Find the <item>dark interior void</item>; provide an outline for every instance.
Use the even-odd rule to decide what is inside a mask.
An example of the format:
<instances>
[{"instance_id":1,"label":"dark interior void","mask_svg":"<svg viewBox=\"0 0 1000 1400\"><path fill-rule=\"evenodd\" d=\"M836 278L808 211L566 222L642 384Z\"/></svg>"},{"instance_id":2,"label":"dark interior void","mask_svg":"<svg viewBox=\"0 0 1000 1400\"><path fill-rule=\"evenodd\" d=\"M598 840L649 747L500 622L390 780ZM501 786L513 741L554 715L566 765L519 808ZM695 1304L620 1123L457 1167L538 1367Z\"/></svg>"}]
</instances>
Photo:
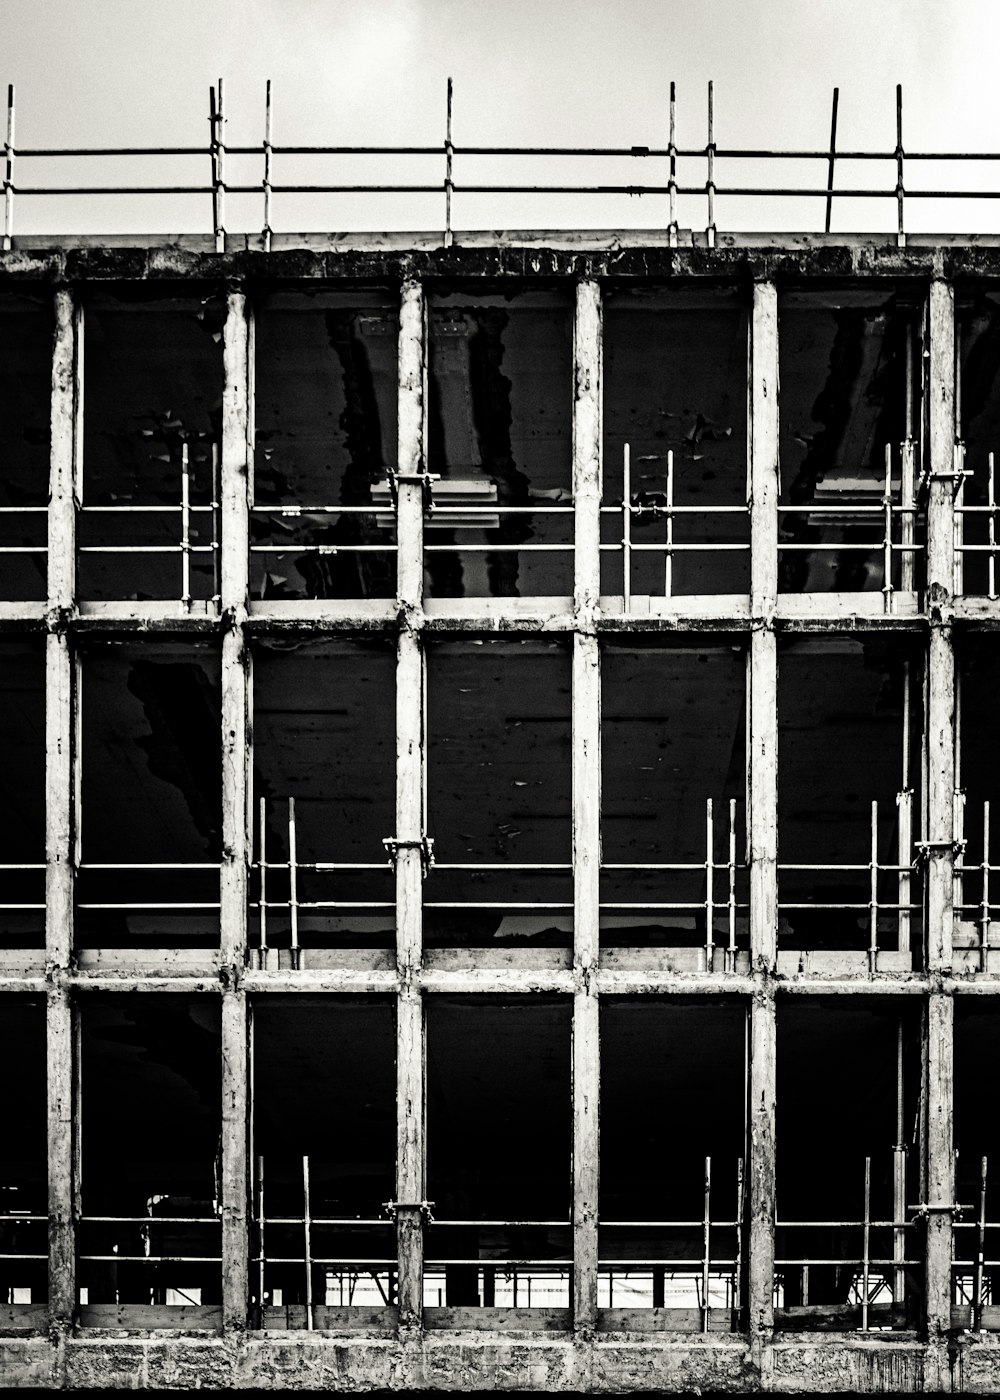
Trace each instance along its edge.
<instances>
[{"instance_id":1,"label":"dark interior void","mask_svg":"<svg viewBox=\"0 0 1000 1400\"><path fill-rule=\"evenodd\" d=\"M975 1262L979 1247L979 1222L984 1203L987 1226L983 1236L984 1269L981 1301L989 1310L980 1321L991 1330L1000 1326L1000 1214L998 1209L997 1176L1000 1169L1000 1123L989 1109L995 1081L995 1068L1000 1050L1000 1015L990 1004L957 997L955 1005L954 1038L954 1136L956 1165L955 1200L965 1208L954 1224L954 1249L953 1302L959 1306L971 1304L975 1298Z\"/></svg>"},{"instance_id":2,"label":"dark interior void","mask_svg":"<svg viewBox=\"0 0 1000 1400\"><path fill-rule=\"evenodd\" d=\"M434 642L427 647L429 832L434 841L435 865L424 884L424 929L427 945L568 947L572 937L571 654L562 639L514 638ZM560 869L519 869L526 865L558 865Z\"/></svg>"},{"instance_id":3,"label":"dark interior void","mask_svg":"<svg viewBox=\"0 0 1000 1400\"><path fill-rule=\"evenodd\" d=\"M920 435L920 312L914 300L896 291L875 301L871 289L823 293L789 293L781 299L779 330L780 499L779 538L779 589L786 592L871 591L886 585L884 565L886 449L891 448L893 506L901 505L903 441ZM893 551L891 587L919 587L923 572L921 557ZM891 537L896 546L909 542L910 526L894 511ZM912 529L913 541L923 545L923 526L919 521ZM913 583L908 582L905 558L914 558Z\"/></svg>"},{"instance_id":4,"label":"dark interior void","mask_svg":"<svg viewBox=\"0 0 1000 1400\"><path fill-rule=\"evenodd\" d=\"M565 596L573 592L572 439L573 368L571 303L564 294L534 292L491 296L461 292L431 298L428 340L428 468L442 479L431 487L434 506L425 523L425 588L429 597L470 597Z\"/></svg>"},{"instance_id":5,"label":"dark interior void","mask_svg":"<svg viewBox=\"0 0 1000 1400\"><path fill-rule=\"evenodd\" d=\"M297 935L302 947L389 947L394 945L394 881L383 840L395 833L395 654L391 640L333 640L303 643L272 641L254 651L254 764L256 877L251 892L250 943L260 943L261 803L265 814L264 830L266 943L273 947L290 947L292 935L289 877L290 798L294 800L297 896ZM370 870L316 870L323 863L370 865Z\"/></svg>"},{"instance_id":6,"label":"dark interior void","mask_svg":"<svg viewBox=\"0 0 1000 1400\"><path fill-rule=\"evenodd\" d=\"M694 292L627 290L608 295L604 316L604 445L602 539L602 562L602 594L623 593L623 541L624 446L630 444L630 500L635 512L632 519L631 592L640 595L738 594L749 590L749 521L747 511L747 397L748 345L747 313L741 294L730 289L705 289ZM682 511L673 518L673 553L667 589L665 506L668 502L667 453L673 452L672 503ZM713 514L712 507L737 508Z\"/></svg>"},{"instance_id":7,"label":"dark interior void","mask_svg":"<svg viewBox=\"0 0 1000 1400\"><path fill-rule=\"evenodd\" d=\"M959 540L966 547L962 555L962 591L967 594L997 594L997 567L991 573L989 566L990 513L990 453L995 455L993 501L1000 499L1000 375L1000 296L983 293L974 301L958 305L959 348L958 379L959 437L964 444L966 479L956 505L969 511L961 516ZM993 539L997 540L996 517L993 513Z\"/></svg>"},{"instance_id":8,"label":"dark interior void","mask_svg":"<svg viewBox=\"0 0 1000 1400\"><path fill-rule=\"evenodd\" d=\"M0 1056L7 1070L4 1076L4 1130L0 1137L0 1254L41 1258L0 1258L0 1305L44 1303L47 1295L47 1188L45 1007L42 999L0 996Z\"/></svg>"},{"instance_id":9,"label":"dark interior void","mask_svg":"<svg viewBox=\"0 0 1000 1400\"><path fill-rule=\"evenodd\" d=\"M80 1006L80 1183L82 1218L78 1234L78 1277L81 1304L214 1305L221 1303L219 1249L221 1089L220 1014L218 999L146 995L84 998ZM114 1216L115 1222L92 1219Z\"/></svg>"},{"instance_id":10,"label":"dark interior void","mask_svg":"<svg viewBox=\"0 0 1000 1400\"><path fill-rule=\"evenodd\" d=\"M919 836L920 797L921 669L918 651L908 643L873 634L865 638L830 637L785 639L779 646L778 729L779 947L813 950L868 950L871 946L872 802L877 801L878 864L883 868L877 877L877 949L919 954L922 944L920 867L910 870Z\"/></svg>"},{"instance_id":11,"label":"dark interior void","mask_svg":"<svg viewBox=\"0 0 1000 1400\"><path fill-rule=\"evenodd\" d=\"M426 1234L425 1302L432 1306L568 1306L571 1250L569 1225L572 1175L571 1044L571 1000L534 997L503 999L434 997L427 1003L427 1193L434 1202L435 1222Z\"/></svg>"},{"instance_id":12,"label":"dark interior void","mask_svg":"<svg viewBox=\"0 0 1000 1400\"><path fill-rule=\"evenodd\" d=\"M81 867L77 882L77 944L82 947L213 946L219 942L219 863L221 848L221 730L219 656L212 645L143 642L137 643L94 643L83 652L81 673L82 755ZM153 867L179 863L207 866L203 869L157 869ZM100 870L106 864L139 866L135 869Z\"/></svg>"},{"instance_id":13,"label":"dark interior void","mask_svg":"<svg viewBox=\"0 0 1000 1400\"><path fill-rule=\"evenodd\" d=\"M0 803L5 814L3 864L0 869L0 930L0 947L40 948L45 942L45 641L40 636L0 639ZM16 870L10 866L33 865L36 869Z\"/></svg>"},{"instance_id":14,"label":"dark interior void","mask_svg":"<svg viewBox=\"0 0 1000 1400\"><path fill-rule=\"evenodd\" d=\"M696 644L667 646L631 641L606 645L602 651L602 886L601 941L606 945L705 946L708 940L706 870L709 842L708 801L712 802L712 944L727 946L730 938L729 869L731 820L736 831L735 912L732 929L736 946L746 947L748 919L745 861L745 652L742 645ZM692 865L695 869L643 870L643 865Z\"/></svg>"},{"instance_id":15,"label":"dark interior void","mask_svg":"<svg viewBox=\"0 0 1000 1400\"><path fill-rule=\"evenodd\" d=\"M310 1219L311 1292L313 1305L386 1305L395 1302L395 1235L384 1204L395 1198L396 1114L394 1003L386 999L294 997L262 999L253 1008L253 1124L255 1200L250 1293L255 1303L273 1307L306 1304L306 1203Z\"/></svg>"},{"instance_id":16,"label":"dark interior void","mask_svg":"<svg viewBox=\"0 0 1000 1400\"><path fill-rule=\"evenodd\" d=\"M220 441L225 303L216 297L163 297L144 289L96 293L88 299L84 314L84 384L83 509L78 526L78 588L85 600L182 598L182 488L184 448L188 459L190 514L190 597L206 600L218 594L218 518L218 445Z\"/></svg>"},{"instance_id":17,"label":"dark interior void","mask_svg":"<svg viewBox=\"0 0 1000 1400\"><path fill-rule=\"evenodd\" d=\"M396 591L395 522L387 475L396 469L398 311L395 297L379 292L274 292L255 304L255 444L251 554L251 596L270 599L394 597Z\"/></svg>"},{"instance_id":18,"label":"dark interior void","mask_svg":"<svg viewBox=\"0 0 1000 1400\"><path fill-rule=\"evenodd\" d=\"M7 600L42 600L47 592L46 553L49 474L50 405L53 322L50 304L27 296L5 293L0 299L0 598Z\"/></svg>"},{"instance_id":19,"label":"dark interior void","mask_svg":"<svg viewBox=\"0 0 1000 1400\"><path fill-rule=\"evenodd\" d=\"M922 1283L922 1239L908 1206L924 1198L920 1172L921 1008L884 1000L839 998L779 1001L777 1028L776 1197L776 1325L849 1331L862 1326L866 1158L870 1159L869 1210L869 1329L916 1326Z\"/></svg>"},{"instance_id":20,"label":"dark interior void","mask_svg":"<svg viewBox=\"0 0 1000 1400\"><path fill-rule=\"evenodd\" d=\"M988 634L967 635L961 639L958 652L959 764L957 787L962 796L962 830L955 833L967 843L958 863L964 870L958 882L955 941L957 946L978 946L982 940L984 914L989 920L990 943L996 943L999 930L994 909L1000 902L1000 883L994 874L986 888L987 906L983 905L984 892L982 866L988 841L989 864L1000 865L1000 753L997 742L997 697L1000 684L1000 639ZM990 816L984 811L989 803Z\"/></svg>"},{"instance_id":21,"label":"dark interior void","mask_svg":"<svg viewBox=\"0 0 1000 1400\"><path fill-rule=\"evenodd\" d=\"M702 1272L705 1249L705 1217L710 1218L708 1307L730 1310L719 1322L731 1326L745 1272L742 1259L743 1164L746 1158L746 1009L735 1002L645 998L604 998L601 1005L601 1150L599 1259L599 1305L607 1307L666 1307L679 1312L703 1309Z\"/></svg>"}]
</instances>

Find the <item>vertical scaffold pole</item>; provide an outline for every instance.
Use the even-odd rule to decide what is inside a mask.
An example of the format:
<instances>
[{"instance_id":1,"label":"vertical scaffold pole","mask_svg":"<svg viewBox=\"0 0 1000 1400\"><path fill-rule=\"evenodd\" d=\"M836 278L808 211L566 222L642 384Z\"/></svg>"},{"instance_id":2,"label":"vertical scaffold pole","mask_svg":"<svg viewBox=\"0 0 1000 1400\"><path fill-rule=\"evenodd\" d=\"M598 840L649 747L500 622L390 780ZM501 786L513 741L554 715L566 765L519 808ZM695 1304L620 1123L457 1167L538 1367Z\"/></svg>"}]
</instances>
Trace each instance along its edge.
<instances>
[{"instance_id":1,"label":"vertical scaffold pole","mask_svg":"<svg viewBox=\"0 0 1000 1400\"><path fill-rule=\"evenodd\" d=\"M669 247L678 247L677 196L677 158L676 135L676 88L675 81L670 82L669 113L669 143L668 148L669 164L668 187L669 209L668 242Z\"/></svg>"},{"instance_id":2,"label":"vertical scaffold pole","mask_svg":"<svg viewBox=\"0 0 1000 1400\"><path fill-rule=\"evenodd\" d=\"M13 182L15 161L15 87L11 83L8 87L5 151L4 204L4 217L2 246L5 251L12 247L14 220L14 205L15 191Z\"/></svg>"},{"instance_id":3,"label":"vertical scaffold pole","mask_svg":"<svg viewBox=\"0 0 1000 1400\"><path fill-rule=\"evenodd\" d=\"M262 233L265 252L270 252L272 237L271 215L272 205L272 119L273 113L271 80L267 79L266 87L265 131L263 145L263 156L264 160L263 175L263 228Z\"/></svg>"},{"instance_id":4,"label":"vertical scaffold pole","mask_svg":"<svg viewBox=\"0 0 1000 1400\"><path fill-rule=\"evenodd\" d=\"M447 249L452 246L453 238L452 220L453 212L453 171L454 151L452 135L453 131L453 81L450 76L447 81L447 99L445 153L446 161L444 186L445 198L445 222L444 245Z\"/></svg>"},{"instance_id":5,"label":"vertical scaffold pole","mask_svg":"<svg viewBox=\"0 0 1000 1400\"><path fill-rule=\"evenodd\" d=\"M714 82L708 81L708 138L706 150L707 168L706 192L707 198L707 220L706 239L709 248L714 248L716 239L715 204L715 173L714 166L716 149L714 135Z\"/></svg>"},{"instance_id":6,"label":"vertical scaffold pole","mask_svg":"<svg viewBox=\"0 0 1000 1400\"><path fill-rule=\"evenodd\" d=\"M622 531L623 553L623 610L627 616L631 608L631 472L630 445L625 442L623 452L623 514Z\"/></svg>"},{"instance_id":7,"label":"vertical scaffold pole","mask_svg":"<svg viewBox=\"0 0 1000 1400\"><path fill-rule=\"evenodd\" d=\"M220 77L217 87L210 87L210 116L211 138L210 148L212 173L213 230L216 252L225 252L225 244L224 119L224 94L223 81Z\"/></svg>"},{"instance_id":8,"label":"vertical scaffold pole","mask_svg":"<svg viewBox=\"0 0 1000 1400\"><path fill-rule=\"evenodd\" d=\"M839 87L834 87L833 91L831 125L830 146L828 164L827 189L824 232L830 233L831 228L836 155L837 131L839 99Z\"/></svg>"}]
</instances>

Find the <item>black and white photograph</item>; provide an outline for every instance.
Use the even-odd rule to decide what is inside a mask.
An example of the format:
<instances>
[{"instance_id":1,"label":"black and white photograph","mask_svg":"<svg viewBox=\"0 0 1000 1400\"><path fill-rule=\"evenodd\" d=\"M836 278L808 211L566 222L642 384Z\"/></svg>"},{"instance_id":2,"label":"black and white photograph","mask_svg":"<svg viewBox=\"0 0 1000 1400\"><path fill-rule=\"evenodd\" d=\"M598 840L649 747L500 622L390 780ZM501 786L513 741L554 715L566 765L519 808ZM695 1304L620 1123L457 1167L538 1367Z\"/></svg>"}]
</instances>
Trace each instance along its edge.
<instances>
[{"instance_id":1,"label":"black and white photograph","mask_svg":"<svg viewBox=\"0 0 1000 1400\"><path fill-rule=\"evenodd\" d=\"M1000 46L996 0L335 0L0 0L0 1389L372 1394L1000 1394L1000 604L1000 105L990 73Z\"/></svg>"}]
</instances>

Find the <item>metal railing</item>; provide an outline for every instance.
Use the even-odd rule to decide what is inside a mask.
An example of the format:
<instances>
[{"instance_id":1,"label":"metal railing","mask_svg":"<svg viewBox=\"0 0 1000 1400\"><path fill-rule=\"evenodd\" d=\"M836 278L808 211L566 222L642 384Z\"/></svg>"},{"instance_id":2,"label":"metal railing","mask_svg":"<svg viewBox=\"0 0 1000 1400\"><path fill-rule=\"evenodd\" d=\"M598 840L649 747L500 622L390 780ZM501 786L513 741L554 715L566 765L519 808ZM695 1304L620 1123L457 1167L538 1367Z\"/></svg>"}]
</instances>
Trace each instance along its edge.
<instances>
[{"instance_id":1,"label":"metal railing","mask_svg":"<svg viewBox=\"0 0 1000 1400\"><path fill-rule=\"evenodd\" d=\"M779 503L779 559L793 554L816 555L866 555L880 563L885 613L891 612L893 592L912 593L916 586L916 559L924 553L924 545L915 538L921 509L916 502L915 460L916 444L911 438L900 444L898 501L894 484L893 445L886 443L884 477L881 500L872 501L872 492L859 483L854 491L842 493L856 498L827 503ZM800 538L803 529L813 529L825 536L838 530L848 537L851 532L870 535L867 539ZM895 564L899 563L897 585Z\"/></svg>"},{"instance_id":2,"label":"metal railing","mask_svg":"<svg viewBox=\"0 0 1000 1400\"><path fill-rule=\"evenodd\" d=\"M395 910L395 889L390 885L391 897L386 899L330 898L303 898L300 889L300 876L317 876L335 881L361 873L377 872L381 879L391 873L392 861L365 862L301 861L298 855L298 825L295 799L290 796L287 800L287 859L274 861L268 857L267 834L267 798L259 799L257 859L251 865L257 876L257 898L249 901L250 914L256 913L256 948L264 961L270 947L288 947L293 968L301 967L303 924L319 917L339 918L351 912L366 917L390 914ZM279 912L283 915L280 941L276 942L272 920ZM275 889L275 878L283 877L284 888Z\"/></svg>"},{"instance_id":3,"label":"metal railing","mask_svg":"<svg viewBox=\"0 0 1000 1400\"><path fill-rule=\"evenodd\" d=\"M992 163L1000 159L1000 152L916 151L904 147L902 87L897 85L895 146L884 150L840 150L837 144L839 89L833 89L830 140L826 149L757 149L721 146L716 139L713 84L709 82L705 144L680 148L676 138L676 87L670 83L668 144L661 146L539 146L459 145L453 138L453 82L448 79L444 141L439 144L390 146L274 144L271 82L266 84L262 141L252 145L227 145L222 79L209 92L208 141L200 145L35 147L16 144L15 87L8 87L6 138L4 143L2 247L10 249L14 237L16 201L101 196L191 196L210 200L212 230L218 251L225 248L228 195L258 196L263 247L271 248L277 197L402 195L442 197L442 216L434 225L442 229L445 247L452 243L456 198L471 196L662 197L670 245L679 243L678 200L695 198L704 210L706 241L714 247L718 231L718 202L737 200L751 206L761 200L816 200L824 211L823 230L830 232L834 199L892 203L899 244L905 242L905 201L993 201L1000 198L1000 188L918 188L906 179L916 166ZM36 164L73 160L73 176L95 160L103 163L139 158L147 170L178 159L202 164L205 175L184 181L137 184L77 180L48 184L39 175L27 182L15 177L21 161ZM636 174L627 180L531 183L458 177L460 163L505 162L522 157L576 163L626 162ZM373 161L383 168L387 157L442 162L440 175L390 183L360 179L310 182L276 179L276 165L299 157ZM720 180L720 166L736 163L737 170L763 165L819 167L826 177L793 185L778 178L760 183ZM893 178L883 184L834 187L838 165L889 166ZM252 183L227 181L226 162L229 157L257 157L261 176ZM646 176L651 167L663 169L660 178Z\"/></svg>"},{"instance_id":4,"label":"metal railing","mask_svg":"<svg viewBox=\"0 0 1000 1400\"><path fill-rule=\"evenodd\" d=\"M710 521L720 517L738 516L749 523L749 507L746 503L679 505L675 503L676 480L673 450L666 453L662 493L646 491L634 494L630 444L625 443L623 454L623 495L621 505L601 505L602 516L621 515L622 527L620 543L601 542L601 552L621 554L623 566L623 606L626 613L630 612L633 592L633 556L646 554L662 556L662 587L656 593L670 599L675 593L675 559L693 554L739 553L749 555L751 541L677 539L677 522L692 524L705 516ZM663 521L664 537L663 541L638 541L634 535L634 527ZM642 457L640 461L662 460L657 457Z\"/></svg>"},{"instance_id":5,"label":"metal railing","mask_svg":"<svg viewBox=\"0 0 1000 1400\"><path fill-rule=\"evenodd\" d=\"M397 1265L393 1221L387 1216L369 1218L319 1215L314 1213L309 1155L301 1158L302 1214L267 1215L264 1156L256 1158L255 1198L256 1248L249 1259L256 1272L255 1302L262 1326L266 1326L269 1310L288 1309L283 1296L298 1270L298 1285L293 1289L302 1299L291 1306L302 1311L304 1330L315 1330L318 1306L328 1306L325 1294L321 1303L315 1298L317 1278L324 1278L327 1292L339 1285L338 1306L355 1306L354 1294L362 1276L374 1286L384 1306L392 1306ZM374 1230L388 1234L388 1248L381 1257L330 1257L316 1247L316 1231L334 1228L351 1232ZM294 1233L301 1229L300 1246L293 1248ZM278 1235L278 1249L270 1244L276 1231ZM349 1290L346 1303L342 1297L345 1281ZM276 1301L276 1292L281 1291L282 1303Z\"/></svg>"},{"instance_id":6,"label":"metal railing","mask_svg":"<svg viewBox=\"0 0 1000 1400\"><path fill-rule=\"evenodd\" d=\"M614 1288L616 1278L629 1281L628 1296L634 1307L639 1284L648 1286L648 1303L639 1304L659 1309L689 1310L692 1297L699 1316L699 1330L705 1334L712 1330L712 1311L729 1310L731 1327L734 1313L741 1305L743 1271L745 1175L743 1157L737 1160L735 1215L732 1219L713 1218L711 1155L704 1158L703 1211L700 1220L648 1220L636 1221L600 1220L600 1234L606 1239L606 1232L641 1231L647 1239L650 1232L669 1232L668 1246L686 1235L699 1238L701 1260L695 1261L688 1255L672 1258L670 1254L647 1252L644 1257L612 1257L603 1243L598 1251L599 1290L604 1289L604 1307L615 1308ZM729 1232L733 1241L732 1251L719 1251L717 1232ZM723 1303L713 1303L713 1289L722 1288ZM667 1279L674 1285L668 1302ZM618 1308L629 1306L623 1298L617 1304Z\"/></svg>"},{"instance_id":7,"label":"metal railing","mask_svg":"<svg viewBox=\"0 0 1000 1400\"><path fill-rule=\"evenodd\" d=\"M186 442L181 445L180 464L180 501L175 504L90 505L84 500L80 507L81 532L88 517L110 518L114 521L140 516L159 524L162 518L179 517L179 537L170 543L114 544L77 543L79 556L108 556L135 555L143 558L159 555L177 556L180 564L179 598L186 609L192 606L192 564L205 557L211 563L212 585L208 601L213 607L219 603L219 448L216 442L211 443L212 498L208 504L192 504L189 448ZM209 521L211 537L208 542L200 542L198 524L206 515Z\"/></svg>"},{"instance_id":8,"label":"metal railing","mask_svg":"<svg viewBox=\"0 0 1000 1400\"><path fill-rule=\"evenodd\" d=\"M821 1255L813 1251L793 1256L781 1250L779 1241L774 1262L776 1303L783 1315L776 1325L793 1320L796 1313L807 1320L811 1310L828 1308L843 1324L842 1330L881 1330L905 1326L904 1308L907 1270L918 1268L923 1261L907 1254L908 1241L913 1238L915 1219L905 1219L906 1148L898 1145L893 1151L893 1193L896 1203L893 1220L873 1218L871 1206L871 1156L864 1158L863 1212L861 1220L776 1220L775 1230L779 1238L783 1232L823 1231L821 1239L843 1241L843 1251L828 1250ZM848 1286L839 1286L840 1302L814 1303L810 1297L810 1269L850 1271ZM788 1304L789 1272L793 1270L802 1303ZM889 1244L888 1252L878 1251L881 1242ZM918 1219L921 1208L910 1207Z\"/></svg>"},{"instance_id":9,"label":"metal railing","mask_svg":"<svg viewBox=\"0 0 1000 1400\"><path fill-rule=\"evenodd\" d=\"M879 854L879 802L871 801L870 834L870 856L867 862L798 863L778 862L779 894L778 913L808 913L853 915L859 926L868 927L867 953L871 972L876 970L881 936L895 930L896 952L905 953L911 950L913 924L922 914L922 876L917 860L923 848L912 842L912 789L897 794L899 846L898 862L882 861ZM857 900L809 898L792 900L782 897L782 874L797 875L867 877L867 898ZM879 886L882 875L896 885L896 899L880 896Z\"/></svg>"},{"instance_id":10,"label":"metal railing","mask_svg":"<svg viewBox=\"0 0 1000 1400\"><path fill-rule=\"evenodd\" d=\"M995 455L992 451L987 454L985 503L969 504L965 498L967 485L975 481L975 473L966 467L967 455L965 445L958 442L955 451L955 545L954 590L958 596L968 591L978 593L984 591L987 598L994 601L1000 596L997 590L997 506ZM966 564L976 562L984 556L986 565L985 591L981 584L967 591ZM968 534L982 535L985 525L985 538L967 539Z\"/></svg>"},{"instance_id":11,"label":"metal railing","mask_svg":"<svg viewBox=\"0 0 1000 1400\"><path fill-rule=\"evenodd\" d=\"M738 946L748 947L745 923L749 910L748 900L740 897L739 883L749 867L737 859L737 800L728 801L727 858L719 862L715 856L716 824L713 798L705 802L704 834L705 856L704 861L682 862L601 862L601 873L627 872L633 877L639 874L667 876L704 874L703 895L697 899L657 900L633 898L626 900L601 898L601 916L648 914L654 918L666 915L694 916L703 919L705 963L707 971L714 967L716 948L723 948L723 966L726 971L735 971Z\"/></svg>"}]
</instances>

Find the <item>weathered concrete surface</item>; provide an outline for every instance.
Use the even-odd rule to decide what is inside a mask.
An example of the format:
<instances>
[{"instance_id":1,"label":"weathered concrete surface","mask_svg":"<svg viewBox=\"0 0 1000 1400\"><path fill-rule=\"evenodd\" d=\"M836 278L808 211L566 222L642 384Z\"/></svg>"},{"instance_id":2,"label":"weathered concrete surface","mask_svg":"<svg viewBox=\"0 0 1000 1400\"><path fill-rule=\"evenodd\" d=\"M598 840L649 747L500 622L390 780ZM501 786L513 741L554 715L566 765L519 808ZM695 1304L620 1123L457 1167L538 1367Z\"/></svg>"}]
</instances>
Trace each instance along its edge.
<instances>
[{"instance_id":1,"label":"weathered concrete surface","mask_svg":"<svg viewBox=\"0 0 1000 1400\"><path fill-rule=\"evenodd\" d=\"M651 279L727 278L739 280L818 278L923 281L935 276L974 280L1000 277L1000 247L977 245L895 247L872 241L846 239L839 243L803 246L776 238L773 245L672 248L628 243L626 234L602 247L543 246L527 242L443 248L338 246L333 248L295 247L266 252L235 248L222 254L175 244L157 245L138 239L130 246L94 240L91 246L19 249L0 253L0 284L79 282L184 282L189 290L235 281L300 282L353 279L396 285L410 278L451 279Z\"/></svg>"},{"instance_id":2,"label":"weathered concrete surface","mask_svg":"<svg viewBox=\"0 0 1000 1400\"><path fill-rule=\"evenodd\" d=\"M1000 1338L979 1341L965 1335L940 1351L913 1339L820 1335L778 1339L766 1352L766 1363L755 1367L746 1338L612 1333L589 1339L560 1334L455 1332L380 1337L325 1334L252 1335L231 1341L215 1336L80 1334L59 1345L42 1336L0 1341L0 1386L7 1388L90 1389L242 1389L358 1392L414 1390L576 1392L611 1395L634 1392L748 1394L764 1390L782 1393L947 1393L996 1394L1000 1389Z\"/></svg>"}]
</instances>

